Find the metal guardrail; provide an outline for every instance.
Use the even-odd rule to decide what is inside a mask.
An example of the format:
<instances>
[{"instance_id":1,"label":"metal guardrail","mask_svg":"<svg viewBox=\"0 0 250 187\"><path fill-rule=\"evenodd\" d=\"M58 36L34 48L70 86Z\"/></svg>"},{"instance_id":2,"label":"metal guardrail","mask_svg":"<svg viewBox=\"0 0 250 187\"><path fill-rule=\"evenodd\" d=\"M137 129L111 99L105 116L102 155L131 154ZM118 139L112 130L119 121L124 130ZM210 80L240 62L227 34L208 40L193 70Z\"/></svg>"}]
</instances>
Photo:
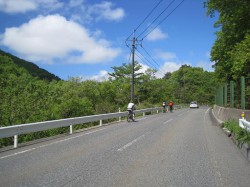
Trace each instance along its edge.
<instances>
[{"instance_id":1,"label":"metal guardrail","mask_svg":"<svg viewBox=\"0 0 250 187\"><path fill-rule=\"evenodd\" d=\"M108 119L119 118L119 121L121 121L121 117L127 116L127 111L125 112L121 112L104 114L87 116L72 118L48 121L32 123L24 124L17 125L4 127L0 127L0 138L13 137L14 135L14 148L18 147L17 146L18 140L18 135L41 131L60 127L65 127L69 126L70 128L70 134L74 133L73 132L73 125L87 123L91 122L100 121L100 126L102 126L102 120ZM139 110L134 110L135 114L138 114L143 113L144 117L146 112L150 112L157 111L157 112L162 111L162 107L158 107L156 108L151 108ZM180 108L182 108L179 106L175 106L175 109Z\"/></svg>"},{"instance_id":2,"label":"metal guardrail","mask_svg":"<svg viewBox=\"0 0 250 187\"><path fill-rule=\"evenodd\" d=\"M250 122L246 121L248 120L243 119L239 119L239 126L244 129L245 129L250 132Z\"/></svg>"}]
</instances>

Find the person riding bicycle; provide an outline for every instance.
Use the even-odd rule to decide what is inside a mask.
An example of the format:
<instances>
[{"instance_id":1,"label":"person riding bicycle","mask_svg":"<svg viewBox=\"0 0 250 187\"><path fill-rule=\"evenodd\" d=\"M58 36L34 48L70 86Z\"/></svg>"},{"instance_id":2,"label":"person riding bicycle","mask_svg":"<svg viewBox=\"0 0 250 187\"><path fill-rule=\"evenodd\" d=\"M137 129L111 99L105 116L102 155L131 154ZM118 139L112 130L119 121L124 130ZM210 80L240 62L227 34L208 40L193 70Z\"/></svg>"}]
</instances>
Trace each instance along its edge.
<instances>
[{"instance_id":1,"label":"person riding bicycle","mask_svg":"<svg viewBox=\"0 0 250 187\"><path fill-rule=\"evenodd\" d=\"M136 105L132 102L131 101L128 105L127 110L128 112L134 114L135 106Z\"/></svg>"},{"instance_id":2,"label":"person riding bicycle","mask_svg":"<svg viewBox=\"0 0 250 187\"><path fill-rule=\"evenodd\" d=\"M172 112L173 108L173 102L171 100L169 103L170 112Z\"/></svg>"},{"instance_id":3,"label":"person riding bicycle","mask_svg":"<svg viewBox=\"0 0 250 187\"><path fill-rule=\"evenodd\" d=\"M133 121L134 121L135 113L134 112L135 108L135 104L131 101L128 105L127 110L129 114L128 115L128 120L127 118L128 122L131 118L132 120Z\"/></svg>"},{"instance_id":4,"label":"person riding bicycle","mask_svg":"<svg viewBox=\"0 0 250 187\"><path fill-rule=\"evenodd\" d=\"M162 104L163 110L164 114L166 111L166 102L164 100Z\"/></svg>"}]
</instances>

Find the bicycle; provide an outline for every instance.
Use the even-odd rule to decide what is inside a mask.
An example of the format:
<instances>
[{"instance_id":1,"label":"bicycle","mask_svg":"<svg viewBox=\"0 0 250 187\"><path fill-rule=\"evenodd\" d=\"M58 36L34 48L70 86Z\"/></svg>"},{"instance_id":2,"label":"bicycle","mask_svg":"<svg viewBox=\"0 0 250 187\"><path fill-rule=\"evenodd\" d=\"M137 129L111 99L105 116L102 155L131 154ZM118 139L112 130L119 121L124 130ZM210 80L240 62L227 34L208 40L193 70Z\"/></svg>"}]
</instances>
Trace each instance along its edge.
<instances>
[{"instance_id":1,"label":"bicycle","mask_svg":"<svg viewBox=\"0 0 250 187\"><path fill-rule=\"evenodd\" d=\"M163 113L166 113L166 107L163 107Z\"/></svg>"},{"instance_id":2,"label":"bicycle","mask_svg":"<svg viewBox=\"0 0 250 187\"><path fill-rule=\"evenodd\" d=\"M170 112L173 112L173 106L170 106Z\"/></svg>"},{"instance_id":3,"label":"bicycle","mask_svg":"<svg viewBox=\"0 0 250 187\"><path fill-rule=\"evenodd\" d=\"M134 112L128 111L127 120L129 122L132 120L134 123L135 119L134 117L135 117L133 113Z\"/></svg>"}]
</instances>

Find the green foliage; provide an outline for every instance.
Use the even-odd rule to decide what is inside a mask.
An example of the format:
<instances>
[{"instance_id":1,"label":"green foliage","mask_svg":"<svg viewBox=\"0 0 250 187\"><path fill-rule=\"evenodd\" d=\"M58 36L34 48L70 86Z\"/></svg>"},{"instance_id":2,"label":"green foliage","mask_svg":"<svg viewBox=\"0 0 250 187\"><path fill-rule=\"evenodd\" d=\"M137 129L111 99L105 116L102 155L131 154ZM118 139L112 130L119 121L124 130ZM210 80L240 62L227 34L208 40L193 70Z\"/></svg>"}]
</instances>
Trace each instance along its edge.
<instances>
[{"instance_id":1,"label":"green foliage","mask_svg":"<svg viewBox=\"0 0 250 187\"><path fill-rule=\"evenodd\" d=\"M166 85L171 85L172 83L172 90L174 94L172 98L175 102L182 103L188 103L191 101L195 100L199 102L200 103L208 104L212 102L213 102L214 94L213 95L216 84L214 76L214 73L209 72L205 71L201 68L193 67L187 65L183 65L178 71L173 72L170 78L165 81L170 82Z\"/></svg>"},{"instance_id":2,"label":"green foliage","mask_svg":"<svg viewBox=\"0 0 250 187\"><path fill-rule=\"evenodd\" d=\"M41 68L40 68L36 65L30 62L28 62L10 54L5 52L1 50L0 51L0 55L3 56L9 57L16 65L25 69L30 75L34 77L38 77L39 79L51 81L54 80L60 80L60 78L56 76Z\"/></svg>"},{"instance_id":3,"label":"green foliage","mask_svg":"<svg viewBox=\"0 0 250 187\"><path fill-rule=\"evenodd\" d=\"M236 79L242 75L246 75L250 74L249 61L249 45L250 23L249 19L250 15L250 5L249 0L208 0L204 3L207 8L207 14L213 17L216 11L219 13L219 20L215 23L215 27L221 29L217 33L217 38L212 48L211 53L211 60L215 62L215 67L216 75L221 79L225 81Z\"/></svg>"},{"instance_id":4,"label":"green foliage","mask_svg":"<svg viewBox=\"0 0 250 187\"><path fill-rule=\"evenodd\" d=\"M110 77L111 76L115 79L121 79L125 81L126 80L130 81L131 74L132 70L132 64L127 64L123 63L122 66L118 67L115 66L111 68L115 71L113 73L109 73ZM137 62L135 62L134 67L134 73L135 79L139 78L139 77L144 74L142 73L137 72L143 67Z\"/></svg>"},{"instance_id":5,"label":"green foliage","mask_svg":"<svg viewBox=\"0 0 250 187\"><path fill-rule=\"evenodd\" d=\"M250 79L250 34L247 34L245 38L235 46L235 50L231 51L231 58L233 63L234 61L232 68L233 76L234 80L240 79L239 78L242 76L249 77Z\"/></svg>"},{"instance_id":6,"label":"green foliage","mask_svg":"<svg viewBox=\"0 0 250 187\"><path fill-rule=\"evenodd\" d=\"M250 145L250 132L248 132L248 131L244 129L239 126L238 122L234 121L228 121L223 124L223 127L225 127L230 131L232 132L235 137L235 138L237 141L239 147L241 147L244 143L248 143L246 144Z\"/></svg>"}]
</instances>

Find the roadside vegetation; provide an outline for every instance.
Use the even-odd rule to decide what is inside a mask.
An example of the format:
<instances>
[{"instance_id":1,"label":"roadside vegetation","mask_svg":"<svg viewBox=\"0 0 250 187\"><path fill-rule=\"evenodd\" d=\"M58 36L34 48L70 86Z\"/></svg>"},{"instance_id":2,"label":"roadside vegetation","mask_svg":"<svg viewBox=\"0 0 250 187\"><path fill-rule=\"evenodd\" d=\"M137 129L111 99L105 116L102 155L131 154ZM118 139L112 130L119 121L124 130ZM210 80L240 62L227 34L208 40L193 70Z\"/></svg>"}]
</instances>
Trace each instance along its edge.
<instances>
[{"instance_id":1,"label":"roadside vegetation","mask_svg":"<svg viewBox=\"0 0 250 187\"><path fill-rule=\"evenodd\" d=\"M235 121L228 121L224 123L223 122L222 128L224 128L228 129L231 133L232 138L236 140L236 144L240 147L243 147L241 146L245 143L247 143L249 147L250 145L250 132L249 132L245 129L244 129L239 126L239 122Z\"/></svg>"}]
</instances>

